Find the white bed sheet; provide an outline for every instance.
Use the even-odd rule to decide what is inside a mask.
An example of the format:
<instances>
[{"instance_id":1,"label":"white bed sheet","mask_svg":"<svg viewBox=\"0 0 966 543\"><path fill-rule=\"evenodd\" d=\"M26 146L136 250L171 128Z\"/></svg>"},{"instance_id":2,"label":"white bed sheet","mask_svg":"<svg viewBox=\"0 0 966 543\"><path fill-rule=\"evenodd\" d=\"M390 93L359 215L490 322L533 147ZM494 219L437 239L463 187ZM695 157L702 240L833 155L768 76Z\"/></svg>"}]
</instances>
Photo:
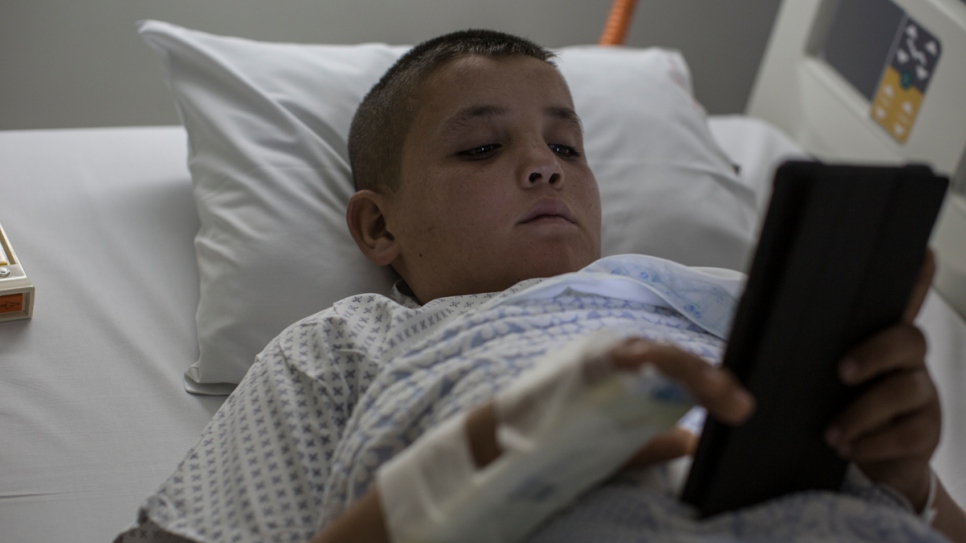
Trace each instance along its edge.
<instances>
[{"instance_id":1,"label":"white bed sheet","mask_svg":"<svg viewBox=\"0 0 966 543\"><path fill-rule=\"evenodd\" d=\"M224 399L187 395L183 390L183 371L197 356L194 326L198 281L192 241L198 226L186 164L186 138L181 127L159 128L0 132L0 220L37 290L33 320L0 323L0 542L108 541L133 519L138 503L174 469Z\"/></svg>"},{"instance_id":2,"label":"white bed sheet","mask_svg":"<svg viewBox=\"0 0 966 543\"><path fill-rule=\"evenodd\" d=\"M133 520L139 502L169 475L221 403L221 398L191 396L183 391L183 370L198 357L194 321L199 286L192 239L198 226L186 164L186 139L181 127L0 132L0 219L38 292L33 320L0 323L0 541L7 543L46 541L108 541ZM930 356L946 409L945 436L934 463L962 504L966 502L966 463L961 460L966 441L966 367L966 325L937 296L930 296L923 317L932 348ZM742 117L712 118L712 129L750 184L767 187L774 159L793 151L766 125Z\"/></svg>"}]
</instances>

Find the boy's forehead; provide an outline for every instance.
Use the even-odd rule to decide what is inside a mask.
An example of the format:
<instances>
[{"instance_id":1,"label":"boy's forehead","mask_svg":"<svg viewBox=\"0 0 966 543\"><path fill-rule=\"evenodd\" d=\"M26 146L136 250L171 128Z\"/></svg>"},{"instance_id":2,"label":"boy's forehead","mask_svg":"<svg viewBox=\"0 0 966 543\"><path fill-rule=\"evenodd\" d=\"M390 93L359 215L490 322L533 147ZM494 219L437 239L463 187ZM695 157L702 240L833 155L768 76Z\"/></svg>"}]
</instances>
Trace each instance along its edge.
<instances>
[{"instance_id":1,"label":"boy's forehead","mask_svg":"<svg viewBox=\"0 0 966 543\"><path fill-rule=\"evenodd\" d=\"M453 60L439 69L423 83L420 110L434 112L439 128L456 129L482 119L495 118L511 113L514 105L527 100L537 100L547 115L579 125L579 119L574 111L569 90L563 77L553 65L539 59L522 55L510 57L493 57L478 55L467 55Z\"/></svg>"},{"instance_id":2,"label":"boy's forehead","mask_svg":"<svg viewBox=\"0 0 966 543\"><path fill-rule=\"evenodd\" d=\"M445 135L450 134L454 135L464 131L474 129L479 123L498 119L511 114L511 110L505 107L493 105L469 105L456 111L439 121L437 131ZM562 121L573 126L577 131L582 131L582 124L576 113L571 107L564 105L547 105L541 108L542 114L547 117Z\"/></svg>"},{"instance_id":3,"label":"boy's forehead","mask_svg":"<svg viewBox=\"0 0 966 543\"><path fill-rule=\"evenodd\" d=\"M460 56L451 60L436 70L428 79L427 86L432 87L447 86L446 82L459 87L460 94L471 93L475 91L488 90L510 78L524 78L530 83L537 85L568 88L561 74L552 64L536 58L523 55L503 56L472 55ZM455 89L446 89L451 92Z\"/></svg>"}]
</instances>

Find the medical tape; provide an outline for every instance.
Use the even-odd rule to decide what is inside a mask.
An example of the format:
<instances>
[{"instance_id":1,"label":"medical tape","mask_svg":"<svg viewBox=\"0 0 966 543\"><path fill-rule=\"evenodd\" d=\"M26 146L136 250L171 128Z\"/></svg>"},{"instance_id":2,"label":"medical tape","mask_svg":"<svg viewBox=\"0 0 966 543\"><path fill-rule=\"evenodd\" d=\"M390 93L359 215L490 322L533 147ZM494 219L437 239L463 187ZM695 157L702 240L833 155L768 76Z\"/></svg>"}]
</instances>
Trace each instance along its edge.
<instances>
[{"instance_id":1,"label":"medical tape","mask_svg":"<svg viewBox=\"0 0 966 543\"><path fill-rule=\"evenodd\" d=\"M383 510L392 540L396 543L465 542L503 542L519 540L582 493L612 474L654 435L669 430L695 404L682 388L647 364L634 373L615 369L606 355L621 339L600 331L545 358L496 398L497 438L502 454L481 470L473 463L463 416L452 417L381 467L377 479Z\"/></svg>"},{"instance_id":2,"label":"medical tape","mask_svg":"<svg viewBox=\"0 0 966 543\"><path fill-rule=\"evenodd\" d=\"M428 432L381 467L377 473L377 484L383 516L391 539L394 543L411 543L452 540L460 526L453 525L454 510L463 508L467 490L471 489L476 478L477 469L472 458L465 426L466 413L450 418Z\"/></svg>"}]
</instances>

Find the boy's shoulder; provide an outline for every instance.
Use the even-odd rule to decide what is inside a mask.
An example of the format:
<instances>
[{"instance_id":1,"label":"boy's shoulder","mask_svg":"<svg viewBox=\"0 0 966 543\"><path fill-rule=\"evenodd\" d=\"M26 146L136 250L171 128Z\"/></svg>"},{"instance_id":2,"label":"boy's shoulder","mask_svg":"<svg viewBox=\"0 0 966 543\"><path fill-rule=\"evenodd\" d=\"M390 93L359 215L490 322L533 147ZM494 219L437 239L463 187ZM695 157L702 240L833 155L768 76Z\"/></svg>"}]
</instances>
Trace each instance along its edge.
<instances>
[{"instance_id":1,"label":"boy's shoulder","mask_svg":"<svg viewBox=\"0 0 966 543\"><path fill-rule=\"evenodd\" d=\"M302 319L290 325L275 338L276 348L289 359L306 359L333 358L342 353L356 354L365 358L380 359L390 350L394 351L418 339L445 321L444 317L454 312L449 305L435 301L422 306L406 290L405 286L397 283L389 294L363 293L350 296L336 302L330 307Z\"/></svg>"},{"instance_id":2,"label":"boy's shoulder","mask_svg":"<svg viewBox=\"0 0 966 543\"><path fill-rule=\"evenodd\" d=\"M420 311L421 306L414 300L397 291L395 287L389 295L374 293L363 293L349 296L338 301L328 308L303 318L289 326L282 332L283 336L299 335L304 337L306 330L315 329L327 334L337 330L344 330L338 339L348 339L347 335L352 331L354 336L360 329L369 328L368 324L388 324L396 317ZM385 327L374 327L385 329Z\"/></svg>"}]
</instances>

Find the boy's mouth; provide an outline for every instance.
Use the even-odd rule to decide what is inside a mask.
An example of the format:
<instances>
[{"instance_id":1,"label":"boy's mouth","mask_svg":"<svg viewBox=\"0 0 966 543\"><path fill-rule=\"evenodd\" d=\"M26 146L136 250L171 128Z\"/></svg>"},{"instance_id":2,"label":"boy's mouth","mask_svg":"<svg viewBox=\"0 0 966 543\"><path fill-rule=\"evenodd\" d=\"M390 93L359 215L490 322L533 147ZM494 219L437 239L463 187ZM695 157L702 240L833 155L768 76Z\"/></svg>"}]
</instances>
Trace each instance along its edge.
<instances>
[{"instance_id":1,"label":"boy's mouth","mask_svg":"<svg viewBox=\"0 0 966 543\"><path fill-rule=\"evenodd\" d=\"M572 223L576 224L576 220L565 203L560 198L545 198L538 201L519 221L520 224L547 219L562 219Z\"/></svg>"}]
</instances>

